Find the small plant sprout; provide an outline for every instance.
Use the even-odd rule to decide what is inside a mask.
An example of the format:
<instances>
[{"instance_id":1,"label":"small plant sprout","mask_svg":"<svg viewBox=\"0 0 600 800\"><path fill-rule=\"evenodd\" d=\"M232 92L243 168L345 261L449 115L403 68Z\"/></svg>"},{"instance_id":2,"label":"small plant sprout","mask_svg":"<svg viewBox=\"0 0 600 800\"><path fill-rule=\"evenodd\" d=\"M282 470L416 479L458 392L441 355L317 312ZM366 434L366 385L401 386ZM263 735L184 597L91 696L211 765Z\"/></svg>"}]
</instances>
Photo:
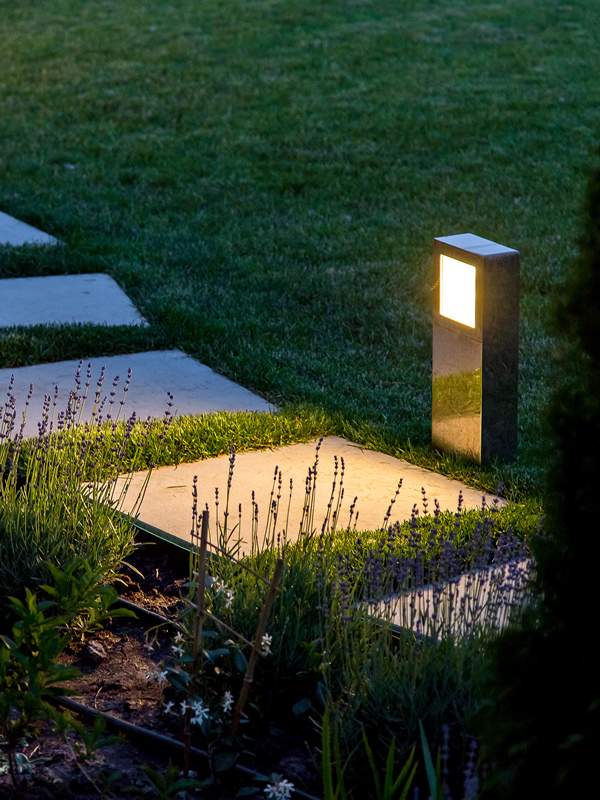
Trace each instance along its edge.
<instances>
[{"instance_id":1,"label":"small plant sprout","mask_svg":"<svg viewBox=\"0 0 600 800\"><path fill-rule=\"evenodd\" d=\"M268 784L264 790L265 793L270 800L289 800L291 793L294 789L294 784L279 776L273 775L271 779L280 778L279 780L275 780L272 784Z\"/></svg>"}]
</instances>

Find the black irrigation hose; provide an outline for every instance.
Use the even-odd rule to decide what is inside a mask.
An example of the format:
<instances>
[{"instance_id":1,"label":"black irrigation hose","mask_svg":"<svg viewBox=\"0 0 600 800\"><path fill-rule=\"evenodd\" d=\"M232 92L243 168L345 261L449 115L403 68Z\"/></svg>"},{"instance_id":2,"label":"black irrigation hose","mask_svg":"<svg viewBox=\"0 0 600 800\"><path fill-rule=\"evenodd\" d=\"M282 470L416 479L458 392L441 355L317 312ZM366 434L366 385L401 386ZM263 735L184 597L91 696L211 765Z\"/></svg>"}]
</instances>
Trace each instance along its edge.
<instances>
[{"instance_id":1,"label":"black irrigation hose","mask_svg":"<svg viewBox=\"0 0 600 800\"><path fill-rule=\"evenodd\" d=\"M117 601L118 605L135 612L138 617L145 617L158 624L165 624L171 626L175 626L178 624L165 616L119 597Z\"/></svg>"},{"instance_id":2,"label":"black irrigation hose","mask_svg":"<svg viewBox=\"0 0 600 800\"><path fill-rule=\"evenodd\" d=\"M52 702L82 716L92 719L103 718L108 726L134 737L150 741L156 744L167 746L170 748L183 751L184 743L172 738L145 728L140 727L105 713L89 707L64 696L55 696ZM239 772L252 778L266 778L262 774L236 763L233 768ZM298 789L291 790L295 796L309 800L322 800ZM192 746L189 751L194 755L208 760L209 756L207 752Z\"/></svg>"}]
</instances>

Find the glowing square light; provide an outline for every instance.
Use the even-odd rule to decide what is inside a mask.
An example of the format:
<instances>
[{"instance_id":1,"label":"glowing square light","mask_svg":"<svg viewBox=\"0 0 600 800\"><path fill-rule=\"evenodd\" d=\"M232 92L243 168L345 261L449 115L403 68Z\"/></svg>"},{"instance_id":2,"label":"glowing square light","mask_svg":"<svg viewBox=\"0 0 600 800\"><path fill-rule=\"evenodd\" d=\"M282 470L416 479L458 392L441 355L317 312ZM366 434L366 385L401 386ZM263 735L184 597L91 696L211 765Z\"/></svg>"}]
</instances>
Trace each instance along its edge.
<instances>
[{"instance_id":1,"label":"glowing square light","mask_svg":"<svg viewBox=\"0 0 600 800\"><path fill-rule=\"evenodd\" d=\"M458 454L482 464L496 458L502 461L513 461L517 455L518 433L518 391L520 256L518 251L469 232L434 239L433 247L432 338L432 444L441 451Z\"/></svg>"},{"instance_id":2,"label":"glowing square light","mask_svg":"<svg viewBox=\"0 0 600 800\"><path fill-rule=\"evenodd\" d=\"M475 267L445 255L440 255L440 314L455 321L475 329L475 306L476 272Z\"/></svg>"}]
</instances>

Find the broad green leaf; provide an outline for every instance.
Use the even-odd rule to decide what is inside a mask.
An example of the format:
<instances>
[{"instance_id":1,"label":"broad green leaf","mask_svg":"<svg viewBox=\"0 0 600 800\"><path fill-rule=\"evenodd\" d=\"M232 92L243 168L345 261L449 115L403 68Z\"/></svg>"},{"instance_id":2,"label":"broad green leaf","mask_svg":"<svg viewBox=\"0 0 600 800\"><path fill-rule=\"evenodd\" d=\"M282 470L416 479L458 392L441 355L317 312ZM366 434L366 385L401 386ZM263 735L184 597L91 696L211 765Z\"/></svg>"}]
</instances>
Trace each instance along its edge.
<instances>
[{"instance_id":1,"label":"broad green leaf","mask_svg":"<svg viewBox=\"0 0 600 800\"><path fill-rule=\"evenodd\" d=\"M214 767L217 772L225 772L233 769L239 757L239 753L232 752L223 753L217 754L214 759Z\"/></svg>"},{"instance_id":2,"label":"broad green leaf","mask_svg":"<svg viewBox=\"0 0 600 800\"><path fill-rule=\"evenodd\" d=\"M312 704L309 698L304 698L293 705L292 712L293 710L294 715L298 716L306 712L312 708Z\"/></svg>"},{"instance_id":3,"label":"broad green leaf","mask_svg":"<svg viewBox=\"0 0 600 800\"><path fill-rule=\"evenodd\" d=\"M241 672L245 671L247 667L248 663L246 658L242 651L239 650L235 652L234 658L234 662L237 669Z\"/></svg>"}]
</instances>

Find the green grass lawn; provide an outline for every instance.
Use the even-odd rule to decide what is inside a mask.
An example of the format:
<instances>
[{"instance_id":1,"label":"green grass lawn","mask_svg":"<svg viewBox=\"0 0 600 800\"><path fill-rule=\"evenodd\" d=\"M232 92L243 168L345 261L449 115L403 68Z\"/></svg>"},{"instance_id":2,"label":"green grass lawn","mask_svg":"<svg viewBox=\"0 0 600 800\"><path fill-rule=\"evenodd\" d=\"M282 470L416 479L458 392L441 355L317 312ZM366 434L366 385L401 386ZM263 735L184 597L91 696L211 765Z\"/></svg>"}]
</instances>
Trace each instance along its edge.
<instances>
[{"instance_id":1,"label":"green grass lawn","mask_svg":"<svg viewBox=\"0 0 600 800\"><path fill-rule=\"evenodd\" d=\"M575 254L584 186L598 138L600 99L600 18L594 3L577 0L566 6L550 0L511 0L502 3L428 0L296 0L149 1L41 0L35 3L3 4L0 20L0 209L63 239L66 248L6 250L0 254L0 277L96 271L112 274L152 325L146 332L89 328L0 332L0 366L176 346L275 403L322 422L321 432L340 433L487 488L503 478L515 498L538 495L547 446L541 418L557 373L552 359L558 347L545 322ZM521 250L520 458L514 466L479 470L430 450L432 238L469 231Z\"/></svg>"}]
</instances>

